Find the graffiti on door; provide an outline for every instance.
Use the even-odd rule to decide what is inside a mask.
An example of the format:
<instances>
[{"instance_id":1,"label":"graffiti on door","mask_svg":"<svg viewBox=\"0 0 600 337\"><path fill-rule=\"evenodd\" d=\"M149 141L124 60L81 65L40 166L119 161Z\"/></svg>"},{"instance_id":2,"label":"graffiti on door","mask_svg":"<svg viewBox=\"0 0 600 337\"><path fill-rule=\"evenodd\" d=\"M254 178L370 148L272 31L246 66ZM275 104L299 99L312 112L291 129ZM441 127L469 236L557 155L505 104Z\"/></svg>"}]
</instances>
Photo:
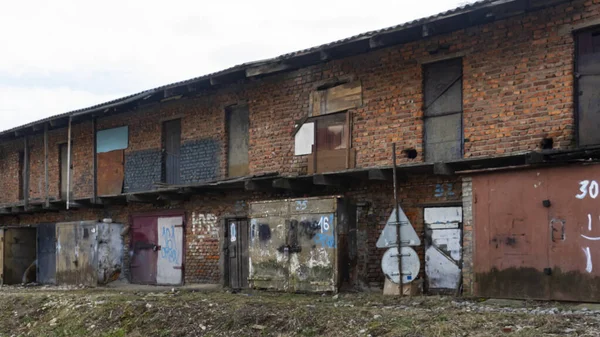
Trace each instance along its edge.
<instances>
[{"instance_id":1,"label":"graffiti on door","mask_svg":"<svg viewBox=\"0 0 600 337\"><path fill-rule=\"evenodd\" d=\"M164 246L161 247L161 252L160 257L166 260L171 263L177 263L179 254L175 231L175 226L168 227L162 227L162 238L164 241Z\"/></svg>"},{"instance_id":2,"label":"graffiti on door","mask_svg":"<svg viewBox=\"0 0 600 337\"><path fill-rule=\"evenodd\" d=\"M584 180L579 182L579 192L575 197L576 199L583 200L587 198L596 199L599 194L599 185L597 181ZM586 262L586 273L592 273L593 269L593 264L591 251L589 246L585 246L581 247L581 248L585 256ZM587 224L587 234L592 231L593 225L593 217L591 213L588 213L587 216L588 223ZM582 234L581 233L581 237L586 240L589 244L595 241L600 241L600 237L595 237ZM564 223L563 226L564 229Z\"/></svg>"}]
</instances>

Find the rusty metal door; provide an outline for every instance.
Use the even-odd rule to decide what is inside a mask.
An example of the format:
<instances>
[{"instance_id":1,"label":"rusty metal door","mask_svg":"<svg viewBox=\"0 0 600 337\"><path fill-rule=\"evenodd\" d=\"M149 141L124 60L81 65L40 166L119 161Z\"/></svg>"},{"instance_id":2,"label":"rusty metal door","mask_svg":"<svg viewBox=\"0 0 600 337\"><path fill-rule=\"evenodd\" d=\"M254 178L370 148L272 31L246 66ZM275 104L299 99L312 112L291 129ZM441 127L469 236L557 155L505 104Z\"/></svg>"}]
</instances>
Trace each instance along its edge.
<instances>
[{"instance_id":1,"label":"rusty metal door","mask_svg":"<svg viewBox=\"0 0 600 337\"><path fill-rule=\"evenodd\" d=\"M226 235L226 239L228 243L227 255L228 261L229 284L231 288L236 289L248 288L249 266L249 252L248 248L249 238L249 234L248 221L244 219L231 219L227 221Z\"/></svg>"},{"instance_id":2,"label":"rusty metal door","mask_svg":"<svg viewBox=\"0 0 600 337\"><path fill-rule=\"evenodd\" d=\"M600 129L600 31L597 29L590 31L585 31L578 34L576 39L577 43L576 82L578 94L577 98L578 106L578 112L577 116L578 122L578 141L580 146L600 144L600 133L596 131Z\"/></svg>"},{"instance_id":3,"label":"rusty metal door","mask_svg":"<svg viewBox=\"0 0 600 337\"><path fill-rule=\"evenodd\" d=\"M174 217L159 217L157 221L158 229L158 252L157 266L156 283L160 285L179 285L183 283L183 231L184 223L183 216L176 216Z\"/></svg>"},{"instance_id":4,"label":"rusty metal door","mask_svg":"<svg viewBox=\"0 0 600 337\"><path fill-rule=\"evenodd\" d=\"M169 121L164 123L163 157L164 163L164 177L167 184L175 185L180 184L180 163L181 141L181 119Z\"/></svg>"},{"instance_id":5,"label":"rusty metal door","mask_svg":"<svg viewBox=\"0 0 600 337\"><path fill-rule=\"evenodd\" d=\"M337 254L337 232L336 199L309 199L305 200L292 200L289 205L290 213L290 223L288 237L290 267L289 274L290 290L301 292L333 292L337 290L338 281Z\"/></svg>"},{"instance_id":6,"label":"rusty metal door","mask_svg":"<svg viewBox=\"0 0 600 337\"><path fill-rule=\"evenodd\" d=\"M250 258L249 278L248 278L250 286L257 289L269 289L285 291L289 289L289 260L288 231L289 223L286 219L288 215L288 203L284 201L251 204L250 208L251 220L249 252Z\"/></svg>"},{"instance_id":7,"label":"rusty metal door","mask_svg":"<svg viewBox=\"0 0 600 337\"><path fill-rule=\"evenodd\" d=\"M426 228L426 237L425 268L427 279L427 288L430 293L455 293L458 289L461 283L462 255L462 207L441 207L439 208L425 208L424 213L424 217Z\"/></svg>"},{"instance_id":8,"label":"rusty metal door","mask_svg":"<svg viewBox=\"0 0 600 337\"><path fill-rule=\"evenodd\" d=\"M555 300L582 301L600 301L600 233L600 213L598 209L600 176L600 165L576 166L558 168L545 171L546 179L548 183L549 216L548 228L549 258L551 298Z\"/></svg>"},{"instance_id":9,"label":"rusty metal door","mask_svg":"<svg viewBox=\"0 0 600 337\"><path fill-rule=\"evenodd\" d=\"M56 223L56 230L57 245L56 250L56 281L58 285L84 285L93 287L97 285L97 268L98 264L97 253L97 222L71 222L69 223Z\"/></svg>"},{"instance_id":10,"label":"rusty metal door","mask_svg":"<svg viewBox=\"0 0 600 337\"><path fill-rule=\"evenodd\" d=\"M542 203L547 199L547 183L539 170L509 172L481 175L473 177L473 209L475 228L474 268L475 272L475 295L486 297L546 299L550 299L550 280L543 272L549 266L548 252L549 238L548 211Z\"/></svg>"},{"instance_id":11,"label":"rusty metal door","mask_svg":"<svg viewBox=\"0 0 600 337\"><path fill-rule=\"evenodd\" d=\"M156 284L157 272L158 248L158 235L157 228L158 218L155 216L134 216L131 231L131 258L130 262L131 282L138 284Z\"/></svg>"}]
</instances>

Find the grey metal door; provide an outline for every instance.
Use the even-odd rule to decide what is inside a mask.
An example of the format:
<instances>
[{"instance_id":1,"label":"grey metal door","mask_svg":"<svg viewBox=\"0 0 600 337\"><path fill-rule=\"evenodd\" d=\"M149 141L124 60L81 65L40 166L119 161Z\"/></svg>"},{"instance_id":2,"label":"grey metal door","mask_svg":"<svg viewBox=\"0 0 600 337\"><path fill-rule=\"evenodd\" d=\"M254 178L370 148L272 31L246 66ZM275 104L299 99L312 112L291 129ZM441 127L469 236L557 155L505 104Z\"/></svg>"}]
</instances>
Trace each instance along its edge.
<instances>
[{"instance_id":1,"label":"grey metal door","mask_svg":"<svg viewBox=\"0 0 600 337\"><path fill-rule=\"evenodd\" d=\"M600 144L600 133L596 131L600 129L600 29L593 31L586 31L578 34L577 39L577 53L576 72L578 111L578 141L580 146Z\"/></svg>"},{"instance_id":2,"label":"grey metal door","mask_svg":"<svg viewBox=\"0 0 600 337\"><path fill-rule=\"evenodd\" d=\"M56 284L56 233L55 224L41 224L37 226L37 282L41 284Z\"/></svg>"},{"instance_id":3,"label":"grey metal door","mask_svg":"<svg viewBox=\"0 0 600 337\"><path fill-rule=\"evenodd\" d=\"M167 184L171 184L175 185L180 183L180 163L181 141L181 120L178 119L165 122L163 128L163 149L164 171L164 180Z\"/></svg>"},{"instance_id":4,"label":"grey metal door","mask_svg":"<svg viewBox=\"0 0 600 337\"><path fill-rule=\"evenodd\" d=\"M231 288L235 289L248 288L249 265L248 244L249 231L248 221L244 219L232 219L227 221L227 232L228 248L229 284Z\"/></svg>"}]
</instances>

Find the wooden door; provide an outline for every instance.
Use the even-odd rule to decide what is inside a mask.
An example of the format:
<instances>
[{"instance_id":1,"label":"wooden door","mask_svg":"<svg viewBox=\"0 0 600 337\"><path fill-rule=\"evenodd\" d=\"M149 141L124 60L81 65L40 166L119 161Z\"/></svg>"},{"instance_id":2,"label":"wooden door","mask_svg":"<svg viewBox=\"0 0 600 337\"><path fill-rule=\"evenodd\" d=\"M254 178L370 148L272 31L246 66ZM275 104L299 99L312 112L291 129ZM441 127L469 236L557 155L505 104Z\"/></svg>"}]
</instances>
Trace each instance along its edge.
<instances>
[{"instance_id":1,"label":"wooden door","mask_svg":"<svg viewBox=\"0 0 600 337\"><path fill-rule=\"evenodd\" d=\"M168 184L176 185L180 183L180 163L181 141L181 119L174 120L165 122L163 126L163 159L164 181Z\"/></svg>"},{"instance_id":2,"label":"wooden door","mask_svg":"<svg viewBox=\"0 0 600 337\"><path fill-rule=\"evenodd\" d=\"M229 283L230 287L234 289L248 288L249 265L248 244L249 229L248 226L248 221L244 219L232 219L227 221L226 236L228 243L228 261Z\"/></svg>"},{"instance_id":3,"label":"wooden door","mask_svg":"<svg viewBox=\"0 0 600 337\"><path fill-rule=\"evenodd\" d=\"M159 217L157 221L158 244L159 248L157 263L156 283L160 285L179 285L183 283L183 216L177 216L175 217Z\"/></svg>"}]
</instances>

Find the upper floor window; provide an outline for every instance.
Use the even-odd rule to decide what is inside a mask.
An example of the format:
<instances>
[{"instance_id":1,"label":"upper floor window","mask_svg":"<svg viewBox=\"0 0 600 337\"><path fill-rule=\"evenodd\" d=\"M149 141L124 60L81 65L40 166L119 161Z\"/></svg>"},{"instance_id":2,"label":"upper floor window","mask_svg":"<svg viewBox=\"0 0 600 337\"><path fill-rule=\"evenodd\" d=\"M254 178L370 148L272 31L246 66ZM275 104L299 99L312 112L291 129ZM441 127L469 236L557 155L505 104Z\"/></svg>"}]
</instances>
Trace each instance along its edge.
<instances>
[{"instance_id":1,"label":"upper floor window","mask_svg":"<svg viewBox=\"0 0 600 337\"><path fill-rule=\"evenodd\" d=\"M125 172L125 166L124 162L125 152L129 144L129 134L128 126L101 130L96 133L97 177L97 194L100 196L117 195L123 192Z\"/></svg>"},{"instance_id":2,"label":"upper floor window","mask_svg":"<svg viewBox=\"0 0 600 337\"><path fill-rule=\"evenodd\" d=\"M462 59L453 59L424 65L423 71L424 81L424 132L425 158L427 162L444 162L462 158L463 154L462 93Z\"/></svg>"},{"instance_id":3,"label":"upper floor window","mask_svg":"<svg viewBox=\"0 0 600 337\"><path fill-rule=\"evenodd\" d=\"M596 145L600 144L600 134L598 131L600 128L600 91L597 89L600 88L600 28L593 30L584 31L577 33L575 37L577 49L576 70L576 84L577 88L576 92L577 112L577 137L579 146Z\"/></svg>"}]
</instances>

